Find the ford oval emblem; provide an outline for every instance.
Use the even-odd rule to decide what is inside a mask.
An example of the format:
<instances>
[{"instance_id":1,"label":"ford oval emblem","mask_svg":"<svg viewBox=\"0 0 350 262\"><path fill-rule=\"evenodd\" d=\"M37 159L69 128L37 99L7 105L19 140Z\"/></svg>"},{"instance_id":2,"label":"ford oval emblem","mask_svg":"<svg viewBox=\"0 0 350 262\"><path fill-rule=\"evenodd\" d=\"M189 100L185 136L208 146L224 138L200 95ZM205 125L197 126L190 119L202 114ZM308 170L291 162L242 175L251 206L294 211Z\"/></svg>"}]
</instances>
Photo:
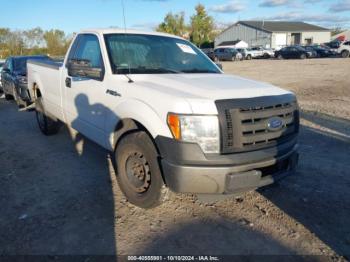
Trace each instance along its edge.
<instances>
[{"instance_id":1,"label":"ford oval emblem","mask_svg":"<svg viewBox=\"0 0 350 262\"><path fill-rule=\"evenodd\" d=\"M282 129L283 125L283 120L279 117L273 117L268 120L268 130L273 131L277 131L281 129Z\"/></svg>"}]
</instances>

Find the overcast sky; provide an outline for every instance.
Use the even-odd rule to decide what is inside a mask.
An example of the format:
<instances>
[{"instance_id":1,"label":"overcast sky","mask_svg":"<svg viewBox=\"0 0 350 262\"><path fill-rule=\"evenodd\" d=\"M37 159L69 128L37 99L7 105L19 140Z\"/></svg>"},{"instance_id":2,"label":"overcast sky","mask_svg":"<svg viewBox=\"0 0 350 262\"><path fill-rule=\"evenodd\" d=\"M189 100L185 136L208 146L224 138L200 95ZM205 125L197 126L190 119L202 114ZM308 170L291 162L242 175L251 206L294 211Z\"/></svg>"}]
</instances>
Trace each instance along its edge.
<instances>
[{"instance_id":1,"label":"overcast sky","mask_svg":"<svg viewBox=\"0 0 350 262\"><path fill-rule=\"evenodd\" d=\"M205 5L217 23L224 27L239 20L250 20L254 19L304 21L332 28L337 26L350 28L350 0L235 0L229 1L223 0L124 0L125 5L127 28L151 30L162 21L166 13L184 11L187 19L193 14L195 5L200 2ZM69 33L76 32L81 29L95 27L108 27L112 26L123 27L123 20L121 0L11 0L1 1L0 16L0 27L8 27L12 29L26 29L39 26L45 29L55 28L64 30Z\"/></svg>"}]
</instances>

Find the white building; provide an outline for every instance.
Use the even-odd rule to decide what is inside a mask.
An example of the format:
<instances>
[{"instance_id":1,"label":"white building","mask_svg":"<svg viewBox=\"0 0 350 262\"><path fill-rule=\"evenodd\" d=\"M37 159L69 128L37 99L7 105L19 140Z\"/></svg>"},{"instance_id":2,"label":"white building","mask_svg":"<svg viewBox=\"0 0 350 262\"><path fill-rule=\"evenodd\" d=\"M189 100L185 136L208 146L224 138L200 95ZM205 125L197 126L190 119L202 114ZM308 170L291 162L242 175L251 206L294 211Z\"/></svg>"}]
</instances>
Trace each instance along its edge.
<instances>
[{"instance_id":1,"label":"white building","mask_svg":"<svg viewBox=\"0 0 350 262\"><path fill-rule=\"evenodd\" d=\"M248 43L245 42L241 40L236 40L234 41L225 41L219 44L217 47L224 47L241 48L247 48L249 47Z\"/></svg>"},{"instance_id":2,"label":"white building","mask_svg":"<svg viewBox=\"0 0 350 262\"><path fill-rule=\"evenodd\" d=\"M269 21L239 21L220 33L215 40L215 47L223 43L223 42L232 41L239 39L247 43L250 47L255 46L263 46L269 48L274 48L278 49L284 46L291 45L322 44L331 40L331 30L318 26L302 22Z\"/></svg>"}]
</instances>

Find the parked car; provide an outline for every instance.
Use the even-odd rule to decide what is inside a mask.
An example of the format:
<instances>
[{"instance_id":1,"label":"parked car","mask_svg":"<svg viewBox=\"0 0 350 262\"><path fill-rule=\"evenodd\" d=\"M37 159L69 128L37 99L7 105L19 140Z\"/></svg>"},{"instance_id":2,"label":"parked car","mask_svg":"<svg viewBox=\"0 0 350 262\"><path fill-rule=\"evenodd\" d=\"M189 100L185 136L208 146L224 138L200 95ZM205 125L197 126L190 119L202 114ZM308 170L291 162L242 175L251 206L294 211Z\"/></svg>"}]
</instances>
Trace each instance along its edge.
<instances>
[{"instance_id":1,"label":"parked car","mask_svg":"<svg viewBox=\"0 0 350 262\"><path fill-rule=\"evenodd\" d=\"M220 48L216 48L214 51L215 58L219 61L239 61L243 60L243 55L234 48L226 47L222 47Z\"/></svg>"},{"instance_id":2,"label":"parked car","mask_svg":"<svg viewBox=\"0 0 350 262\"><path fill-rule=\"evenodd\" d=\"M237 48L237 51L241 53L243 57L243 59L250 60L254 58L260 57L258 56L260 55L256 52L251 50L252 49L246 48Z\"/></svg>"},{"instance_id":3,"label":"parked car","mask_svg":"<svg viewBox=\"0 0 350 262\"><path fill-rule=\"evenodd\" d=\"M3 66L5 62L5 60L0 59L0 93L4 92L2 91L1 74L3 67Z\"/></svg>"},{"instance_id":4,"label":"parked car","mask_svg":"<svg viewBox=\"0 0 350 262\"><path fill-rule=\"evenodd\" d=\"M195 46L182 38L157 32L147 33L114 29L85 30L75 37L63 63L52 64L46 61L39 63L28 61L28 88L35 99L37 123L43 134L50 135L57 133L63 122L111 152L112 160L120 187L130 203L145 208L157 206L165 196L168 188L175 192L211 195L230 195L247 191L264 186L293 173L298 161L297 142L299 127L299 115L297 101L294 93L266 84L231 75L226 75Z\"/></svg>"},{"instance_id":5,"label":"parked car","mask_svg":"<svg viewBox=\"0 0 350 262\"><path fill-rule=\"evenodd\" d=\"M253 47L250 49L254 52L255 52L257 58L269 58L274 57L275 53L273 49L266 48L259 46L257 47Z\"/></svg>"},{"instance_id":6,"label":"parked car","mask_svg":"<svg viewBox=\"0 0 350 262\"><path fill-rule=\"evenodd\" d=\"M216 61L214 50L215 49L208 48L206 49L201 49L212 61Z\"/></svg>"},{"instance_id":7,"label":"parked car","mask_svg":"<svg viewBox=\"0 0 350 262\"><path fill-rule=\"evenodd\" d=\"M333 41L325 44L330 47L332 51L333 51L337 54L344 58L346 58L350 57L350 41L340 41L336 40L338 41Z\"/></svg>"},{"instance_id":8,"label":"parked car","mask_svg":"<svg viewBox=\"0 0 350 262\"><path fill-rule=\"evenodd\" d=\"M305 46L301 47L304 48L309 54L309 58L318 58L319 56L317 52L313 46Z\"/></svg>"},{"instance_id":9,"label":"parked car","mask_svg":"<svg viewBox=\"0 0 350 262\"><path fill-rule=\"evenodd\" d=\"M322 58L327 57L335 56L337 54L329 48L323 47L319 45L314 45L312 46L307 46L305 47L307 50L310 49L314 50L316 53L316 57Z\"/></svg>"},{"instance_id":10,"label":"parked car","mask_svg":"<svg viewBox=\"0 0 350 262\"><path fill-rule=\"evenodd\" d=\"M32 97L31 97L27 87L27 60L41 61L45 61L51 59L47 56L14 56L8 58L5 63L3 69L1 73L1 79L3 91L7 100L14 99L18 106L27 106L32 103Z\"/></svg>"},{"instance_id":11,"label":"parked car","mask_svg":"<svg viewBox=\"0 0 350 262\"><path fill-rule=\"evenodd\" d=\"M280 50L275 52L275 57L279 59L286 59L295 58L304 59L308 58L312 56L312 53L307 51L303 48L299 46L287 46L289 47L285 47Z\"/></svg>"}]
</instances>

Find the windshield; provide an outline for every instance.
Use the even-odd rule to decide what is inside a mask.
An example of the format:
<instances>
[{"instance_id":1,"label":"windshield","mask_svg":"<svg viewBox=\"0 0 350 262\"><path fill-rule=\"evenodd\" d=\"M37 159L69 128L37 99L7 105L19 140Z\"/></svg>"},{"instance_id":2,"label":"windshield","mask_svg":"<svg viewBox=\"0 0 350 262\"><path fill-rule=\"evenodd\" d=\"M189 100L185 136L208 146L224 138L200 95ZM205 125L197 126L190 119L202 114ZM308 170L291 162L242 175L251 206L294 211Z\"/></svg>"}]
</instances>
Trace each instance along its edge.
<instances>
[{"instance_id":1,"label":"windshield","mask_svg":"<svg viewBox=\"0 0 350 262\"><path fill-rule=\"evenodd\" d=\"M198 49L193 45L187 41L180 39L168 37L152 35L132 34L109 34L104 36L111 64L112 69L115 74L125 74L129 73L136 74L149 74L172 73L220 73L220 70Z\"/></svg>"}]
</instances>

